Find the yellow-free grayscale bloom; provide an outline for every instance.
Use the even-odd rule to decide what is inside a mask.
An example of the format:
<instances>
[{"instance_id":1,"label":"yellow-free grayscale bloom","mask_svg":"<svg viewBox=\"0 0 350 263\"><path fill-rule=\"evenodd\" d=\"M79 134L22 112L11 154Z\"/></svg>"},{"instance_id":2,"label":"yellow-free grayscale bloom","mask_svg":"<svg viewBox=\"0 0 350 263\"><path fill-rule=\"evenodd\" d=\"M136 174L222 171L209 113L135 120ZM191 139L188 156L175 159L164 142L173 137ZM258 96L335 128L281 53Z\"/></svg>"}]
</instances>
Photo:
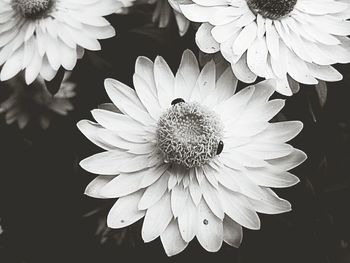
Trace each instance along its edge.
<instances>
[{"instance_id":1,"label":"yellow-free grayscale bloom","mask_svg":"<svg viewBox=\"0 0 350 263\"><path fill-rule=\"evenodd\" d=\"M85 136L104 151L82 160L80 164L86 171L100 175L86 187L86 195L97 198L119 198L108 214L107 225L112 228L123 228L143 218L142 237L145 242L149 242L159 237L167 254L171 256L182 252L191 240L196 237L203 248L211 252L219 251L223 241L235 247L239 247L242 240L242 226L251 229L260 229L260 221L257 213L275 214L291 211L291 206L289 202L278 197L270 187L288 187L297 184L299 179L288 171L297 166L305 160L306 156L303 152L294 148L286 142L295 137L302 129L302 122L292 121L274 123L268 122L284 107L284 99L269 100L276 87L276 80L267 80L236 92L237 80L229 67L217 79L214 61L209 62L200 70L194 54L187 50L183 54L179 69L174 76L164 59L158 56L153 62L144 57L139 57L136 62L135 73L133 78L135 91L117 80L109 79L105 80L105 88L114 105L105 105L100 109L93 110L92 114L97 123L86 120L79 121L78 127Z\"/></svg>"},{"instance_id":2,"label":"yellow-free grayscale bloom","mask_svg":"<svg viewBox=\"0 0 350 263\"><path fill-rule=\"evenodd\" d=\"M51 118L56 114L64 116L74 109L73 105L70 100L76 95L75 88L77 85L69 80L70 73L66 72L60 87L57 93L53 96L47 89L44 80L39 78L29 86L25 84L22 78L16 77L6 82L9 89L11 89L10 96L4 101L0 103L0 113L4 114L4 117L7 124L11 124L17 122L19 128L22 129L26 127L30 122L37 122L42 129L47 129L50 124Z\"/></svg>"},{"instance_id":3,"label":"yellow-free grayscale bloom","mask_svg":"<svg viewBox=\"0 0 350 263\"><path fill-rule=\"evenodd\" d=\"M189 20L202 23L196 34L196 43L203 52L212 53L220 51L225 59L230 62L235 75L242 81L248 83L254 82L258 76L268 79L273 78L277 80L277 91L285 95L293 95L290 86L290 81L312 85L317 84L318 80L329 81L337 81L342 79L342 75L330 65L337 63L350 63L350 41L347 37L350 33L350 2L346 0L241 0L193 0L192 4L180 4L180 9Z\"/></svg>"},{"instance_id":4,"label":"yellow-free grayscale bloom","mask_svg":"<svg viewBox=\"0 0 350 263\"><path fill-rule=\"evenodd\" d=\"M115 30L103 16L113 13L124 5L120 2L115 0L86 0L82 1L76 0L0 0L0 65L3 65L0 75L1 81L5 81L13 77L23 70L25 70L25 79L27 84L32 83L39 75L46 80L52 80L61 66L67 70L72 70L76 64L78 58L82 57L84 49L93 50L100 50L101 47L98 40L112 37L115 35Z\"/></svg>"}]
</instances>

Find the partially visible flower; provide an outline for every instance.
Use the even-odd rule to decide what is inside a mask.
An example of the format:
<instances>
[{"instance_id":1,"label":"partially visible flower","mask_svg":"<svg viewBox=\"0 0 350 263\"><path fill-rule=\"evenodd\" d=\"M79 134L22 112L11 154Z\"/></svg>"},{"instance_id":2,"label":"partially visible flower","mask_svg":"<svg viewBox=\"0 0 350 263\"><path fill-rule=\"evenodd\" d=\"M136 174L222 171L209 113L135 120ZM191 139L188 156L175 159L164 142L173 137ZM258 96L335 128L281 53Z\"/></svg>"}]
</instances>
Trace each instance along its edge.
<instances>
[{"instance_id":1,"label":"partially visible flower","mask_svg":"<svg viewBox=\"0 0 350 263\"><path fill-rule=\"evenodd\" d=\"M46 80L52 80L61 66L67 70L72 70L76 63L77 59L82 57L84 49L93 50L100 50L101 46L97 40L113 37L115 34L115 30L103 16L110 14L121 8L123 4L116 0L91 0L87 1L65 0L0 0L0 65L3 65L0 76L1 81L5 81L17 75L20 71L25 70L25 79L27 84L31 84L39 75Z\"/></svg>"},{"instance_id":2,"label":"partially visible flower","mask_svg":"<svg viewBox=\"0 0 350 263\"><path fill-rule=\"evenodd\" d=\"M66 72L59 91L54 96L46 89L45 82L41 79L37 79L34 83L29 86L26 85L21 78L17 77L10 80L6 83L11 90L11 94L4 102L0 103L0 113L4 113L6 122L7 124L11 124L17 122L19 128L21 129L25 128L30 121L37 121L43 130L49 127L51 118L54 114L63 115L67 115L69 111L73 110L73 106L69 99L73 98L76 95L75 90L76 85L68 80L70 74Z\"/></svg>"},{"instance_id":3,"label":"partially visible flower","mask_svg":"<svg viewBox=\"0 0 350 263\"><path fill-rule=\"evenodd\" d=\"M195 236L206 251L219 251L223 241L235 247L239 246L242 240L242 226L251 229L260 229L260 220L257 213L275 214L291 211L291 206L289 202L278 197L269 187L288 187L298 183L299 179L287 171L297 166L305 160L305 154L286 143L301 131L303 123L296 121L274 123L268 122L284 107L284 99L268 100L274 92L276 84L274 80L265 81L235 93L237 80L229 67L216 81L215 63L209 61L200 72L197 61L192 52L185 51L179 68L175 77L162 57L157 57L154 63L144 57L139 57L136 62L134 78L134 90L118 81L110 79L105 80L105 88L115 106L105 105L101 108L91 111L98 124L84 119L78 123L78 127L85 136L105 151L84 159L80 164L85 170L100 175L86 187L86 194L96 198L119 198L108 214L107 225L112 228L122 228L130 225L144 217L141 236L146 243L159 237L168 256L177 254L184 250Z\"/></svg>"},{"instance_id":4,"label":"partially visible flower","mask_svg":"<svg viewBox=\"0 0 350 263\"><path fill-rule=\"evenodd\" d=\"M142 4L149 4L154 5L154 9L152 17L152 22L157 23L159 28L164 28L168 27L171 22L171 20L174 16L178 27L179 33L182 37L187 32L190 24L190 21L186 18L183 15L179 9L178 4L172 1L164 0L135 0L134 3L135 5ZM171 5L176 8L173 9Z\"/></svg>"},{"instance_id":5,"label":"partially visible flower","mask_svg":"<svg viewBox=\"0 0 350 263\"><path fill-rule=\"evenodd\" d=\"M277 91L285 95L292 95L291 87L296 82L313 85L318 83L318 80L331 81L337 81L342 79L342 75L330 65L337 63L350 63L350 41L348 37L350 30L350 5L348 0L321 0L317 1L307 0L219 0L215 1L201 0L193 0L193 4L180 4L180 8L185 16L192 21L202 23L196 34L196 43L203 52L212 53L220 51L225 59L231 63L234 74L242 81L248 83L254 82L258 76L268 79L274 78L278 81Z\"/></svg>"}]
</instances>

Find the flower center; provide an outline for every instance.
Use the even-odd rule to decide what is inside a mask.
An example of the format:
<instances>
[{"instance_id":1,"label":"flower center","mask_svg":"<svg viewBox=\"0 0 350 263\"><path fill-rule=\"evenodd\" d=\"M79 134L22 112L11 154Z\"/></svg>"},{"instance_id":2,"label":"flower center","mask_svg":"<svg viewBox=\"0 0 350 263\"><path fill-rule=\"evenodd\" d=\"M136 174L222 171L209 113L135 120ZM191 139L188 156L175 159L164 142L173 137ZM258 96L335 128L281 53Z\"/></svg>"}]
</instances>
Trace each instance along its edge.
<instances>
[{"instance_id":1,"label":"flower center","mask_svg":"<svg viewBox=\"0 0 350 263\"><path fill-rule=\"evenodd\" d=\"M29 19L38 19L47 16L52 7L54 3L54 0L12 0L12 5L13 9L19 12L22 16L23 17Z\"/></svg>"},{"instance_id":2,"label":"flower center","mask_svg":"<svg viewBox=\"0 0 350 263\"><path fill-rule=\"evenodd\" d=\"M174 163L189 168L201 166L209 162L215 156L221 153L223 146L222 138L223 130L223 126L217 114L206 107L195 102L185 102L181 99L175 99L172 104L173 106L166 111L160 118L157 125L158 148L164 153L166 161Z\"/></svg>"},{"instance_id":3,"label":"flower center","mask_svg":"<svg viewBox=\"0 0 350 263\"><path fill-rule=\"evenodd\" d=\"M246 0L249 8L255 14L259 14L263 16L264 18L268 18L273 20L277 20L287 15L291 12L292 12L297 2L297 0Z\"/></svg>"}]
</instances>

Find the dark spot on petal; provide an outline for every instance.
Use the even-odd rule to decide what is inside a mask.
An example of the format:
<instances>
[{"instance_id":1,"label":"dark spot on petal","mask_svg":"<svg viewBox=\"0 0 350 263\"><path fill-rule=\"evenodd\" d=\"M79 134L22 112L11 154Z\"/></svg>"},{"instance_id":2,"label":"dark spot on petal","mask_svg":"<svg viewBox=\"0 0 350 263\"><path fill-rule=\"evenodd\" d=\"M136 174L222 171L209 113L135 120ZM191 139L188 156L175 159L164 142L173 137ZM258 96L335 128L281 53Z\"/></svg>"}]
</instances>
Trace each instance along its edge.
<instances>
[{"instance_id":1,"label":"dark spot on petal","mask_svg":"<svg viewBox=\"0 0 350 263\"><path fill-rule=\"evenodd\" d=\"M208 225L208 223L209 223L207 219L204 219L203 222L204 225Z\"/></svg>"}]
</instances>

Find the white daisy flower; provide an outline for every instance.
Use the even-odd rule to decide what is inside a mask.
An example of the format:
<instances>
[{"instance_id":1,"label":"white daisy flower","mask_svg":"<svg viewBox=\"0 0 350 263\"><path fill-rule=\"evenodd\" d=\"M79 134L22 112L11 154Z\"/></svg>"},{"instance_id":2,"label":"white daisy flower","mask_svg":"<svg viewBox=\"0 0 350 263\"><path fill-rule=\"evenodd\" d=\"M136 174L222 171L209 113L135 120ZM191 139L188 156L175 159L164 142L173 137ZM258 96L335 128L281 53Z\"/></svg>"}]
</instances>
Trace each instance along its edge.
<instances>
[{"instance_id":1,"label":"white daisy flower","mask_svg":"<svg viewBox=\"0 0 350 263\"><path fill-rule=\"evenodd\" d=\"M115 107L93 110L92 114L98 123L83 120L78 123L78 127L86 137L106 151L94 155L80 162L84 170L100 175L87 186L85 194L97 198L119 198L108 214L107 223L110 228L123 228L143 218L142 237L145 242L150 242L160 236L165 252L170 256L181 252L195 236L206 251L219 251L223 241L235 247L240 245L242 238L242 226L251 229L260 229L260 221L257 213L276 214L292 210L289 202L278 197L269 187L288 187L298 183L299 179L287 171L302 163L306 157L302 151L295 149L285 142L296 136L302 130L302 123L297 121L274 123L268 121L284 107L284 100L279 99L268 101L275 88L275 81L269 80L246 88L235 94L237 81L229 67L216 81L215 62L208 62L200 72L195 56L191 51L185 51L175 77L162 57L157 57L154 63L144 57L137 58L134 79L135 90L111 78L105 81L105 88Z\"/></svg>"},{"instance_id":2,"label":"white daisy flower","mask_svg":"<svg viewBox=\"0 0 350 263\"><path fill-rule=\"evenodd\" d=\"M5 120L7 124L11 124L17 122L19 128L22 129L26 127L30 121L36 121L40 125L42 129L46 129L49 127L52 116L56 114L64 116L74 109L73 105L70 100L72 98L76 95L75 90L76 84L68 80L70 73L66 72L60 88L56 94L52 95L47 89L44 80L39 78L28 87L21 78L17 77L10 80L6 83L11 90L11 94L4 102L0 103L0 113L4 113Z\"/></svg>"},{"instance_id":3,"label":"white daisy flower","mask_svg":"<svg viewBox=\"0 0 350 263\"><path fill-rule=\"evenodd\" d=\"M43 78L48 81L52 80L60 66L71 71L74 67L78 58L82 57L84 49L93 50L100 50L101 47L97 39L103 39L113 37L115 33L114 29L103 16L108 15L114 12L122 6L121 2L114 0L86 0L82 1L72 0L0 0L0 65L3 65L0 76L1 81L7 80L18 74L21 70L25 70L25 75L26 83L29 84L33 82L39 74Z\"/></svg>"},{"instance_id":4,"label":"white daisy flower","mask_svg":"<svg viewBox=\"0 0 350 263\"><path fill-rule=\"evenodd\" d=\"M273 78L278 81L277 91L285 95L292 95L289 86L296 82L307 84L317 84L318 80L331 81L337 81L342 79L342 75L330 65L337 63L350 63L350 41L348 37L350 30L350 5L348 0L240 0L193 0L192 4L179 5L183 13L191 21L202 23L196 34L196 41L200 49L207 53L214 53L220 51L226 60L230 62L234 73L243 82L250 83L254 82L258 76L268 79Z\"/></svg>"}]
</instances>

